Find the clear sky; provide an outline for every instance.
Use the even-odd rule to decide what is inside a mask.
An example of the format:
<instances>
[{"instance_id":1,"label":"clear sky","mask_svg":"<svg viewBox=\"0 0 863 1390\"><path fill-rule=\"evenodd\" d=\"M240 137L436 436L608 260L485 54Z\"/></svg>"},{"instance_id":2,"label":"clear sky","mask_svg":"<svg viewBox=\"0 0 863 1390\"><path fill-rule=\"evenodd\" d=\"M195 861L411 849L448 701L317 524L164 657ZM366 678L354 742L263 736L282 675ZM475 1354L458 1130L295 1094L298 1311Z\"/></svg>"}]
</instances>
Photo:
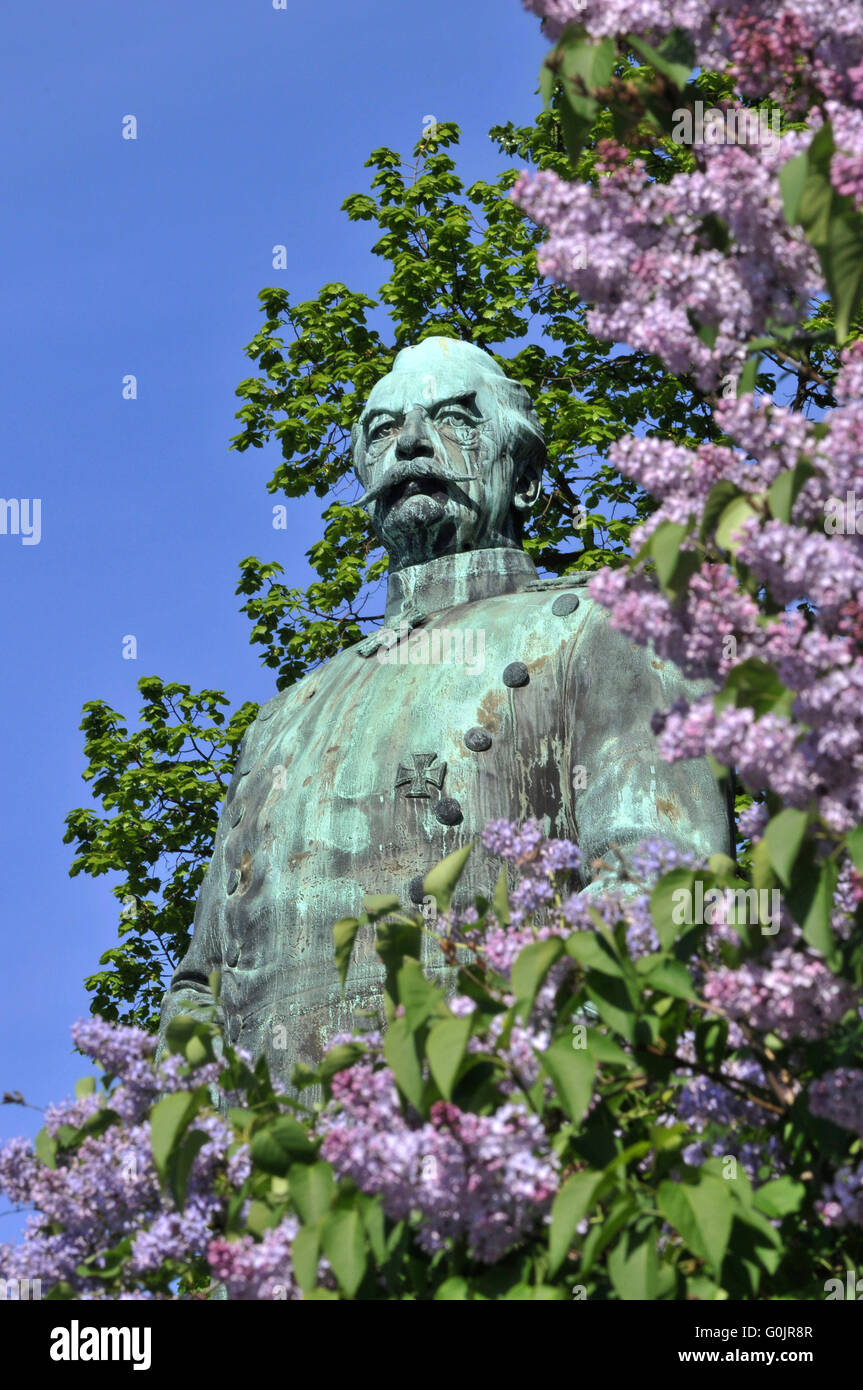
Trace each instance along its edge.
<instances>
[{"instance_id":1,"label":"clear sky","mask_svg":"<svg viewBox=\"0 0 863 1390\"><path fill-rule=\"evenodd\" d=\"M299 300L334 279L373 294L381 280L370 224L350 224L338 208L347 193L366 190L368 152L383 143L409 154L428 115L462 124L460 168L468 178L492 178L504 164L486 135L495 122L532 120L538 68L547 45L518 0L331 0L325 5L289 0L282 11L269 0L42 0L4 8L0 52L0 255L3 430L0 496L41 500L41 540L29 546L17 535L0 535L2 768L2 972L0 976L0 1090L19 1090L35 1105L61 1099L87 1067L72 1051L68 1026L89 1009L82 980L116 938L118 906L108 879L68 878L72 847L62 844L64 814L89 800L79 726L83 702L102 698L132 719L138 706L137 680L146 674L226 690L234 704L274 694L273 674L261 667L235 592L238 559L251 553L283 563L289 584L307 583L306 549L319 535L320 500L291 501L288 531L274 531L266 483L275 463L269 452L229 453L237 382L252 372L241 350L259 328L258 290L282 282ZM38 1112L0 1106L0 1139L39 1128ZM288 249L288 270L272 270L272 247ZM138 400L121 397L126 374L137 376ZM122 659L125 635L137 637L138 660ZM126 115L137 117L137 141L121 138ZM14 1235L18 1219L0 1221L0 1242Z\"/></svg>"}]
</instances>

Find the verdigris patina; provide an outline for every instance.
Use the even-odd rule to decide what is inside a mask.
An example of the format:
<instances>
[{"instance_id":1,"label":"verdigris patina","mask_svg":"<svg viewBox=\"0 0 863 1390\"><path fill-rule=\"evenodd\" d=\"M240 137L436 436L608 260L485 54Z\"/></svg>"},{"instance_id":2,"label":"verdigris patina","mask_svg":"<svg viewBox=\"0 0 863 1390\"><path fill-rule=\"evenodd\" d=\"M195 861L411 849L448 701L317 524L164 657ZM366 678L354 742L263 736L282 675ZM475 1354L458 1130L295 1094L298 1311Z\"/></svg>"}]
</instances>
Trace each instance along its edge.
<instances>
[{"instance_id":1,"label":"verdigris patina","mask_svg":"<svg viewBox=\"0 0 863 1390\"><path fill-rule=\"evenodd\" d=\"M266 703L249 729L221 817L212 860L198 901L192 944L165 997L162 1021L211 1006L210 972L221 972L221 1019L230 1040L267 1057L275 1077L287 1084L294 1062L319 1060L329 1034L350 1027L356 1010L379 1003L383 971L374 954L372 932L357 942L346 997L342 1000L333 957L332 924L362 911L364 893L391 893L420 903L423 875L443 856L470 841L493 819L544 818L550 833L579 843L587 866L583 891L596 895L616 879L616 845L623 856L644 838L661 835L704 855L731 850L728 804L706 761L661 762L650 716L691 690L676 668L616 633L584 589L585 575L543 581L521 546L522 520L540 496L545 441L528 396L484 351L463 342L431 337L398 354L392 372L375 386L354 434L354 460L375 531L390 553L385 626ZM477 851L460 885L465 900L492 888L497 868Z\"/></svg>"}]
</instances>

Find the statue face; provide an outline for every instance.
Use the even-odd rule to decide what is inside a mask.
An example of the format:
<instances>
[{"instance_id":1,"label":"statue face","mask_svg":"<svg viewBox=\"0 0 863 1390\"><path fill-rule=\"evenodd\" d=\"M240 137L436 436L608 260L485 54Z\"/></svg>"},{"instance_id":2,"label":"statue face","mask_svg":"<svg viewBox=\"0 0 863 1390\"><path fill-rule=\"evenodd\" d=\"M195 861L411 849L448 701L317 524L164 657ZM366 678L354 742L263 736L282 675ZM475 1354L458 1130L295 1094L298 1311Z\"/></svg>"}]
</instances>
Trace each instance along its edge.
<instances>
[{"instance_id":1,"label":"statue face","mask_svg":"<svg viewBox=\"0 0 863 1390\"><path fill-rule=\"evenodd\" d=\"M516 465L502 430L500 396L478 350L454 351L465 346L434 338L400 354L398 368L375 385L360 422L357 449L358 472L367 489L364 501L378 537L389 551L393 570L443 554L500 546L519 546L512 508L531 506L539 489L536 476L523 480L516 477Z\"/></svg>"}]
</instances>

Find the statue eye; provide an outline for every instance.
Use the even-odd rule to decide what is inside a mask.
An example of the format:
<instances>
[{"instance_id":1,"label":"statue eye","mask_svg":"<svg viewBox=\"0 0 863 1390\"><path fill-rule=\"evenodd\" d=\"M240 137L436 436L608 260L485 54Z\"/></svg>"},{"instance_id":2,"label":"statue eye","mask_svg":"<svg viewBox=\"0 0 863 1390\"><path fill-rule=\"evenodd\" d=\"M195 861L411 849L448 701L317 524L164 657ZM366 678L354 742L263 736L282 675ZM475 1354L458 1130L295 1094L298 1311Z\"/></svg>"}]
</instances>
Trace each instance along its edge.
<instances>
[{"instance_id":1,"label":"statue eye","mask_svg":"<svg viewBox=\"0 0 863 1390\"><path fill-rule=\"evenodd\" d=\"M373 426L369 434L369 443L378 442L395 429L395 422L392 420L382 420Z\"/></svg>"}]
</instances>

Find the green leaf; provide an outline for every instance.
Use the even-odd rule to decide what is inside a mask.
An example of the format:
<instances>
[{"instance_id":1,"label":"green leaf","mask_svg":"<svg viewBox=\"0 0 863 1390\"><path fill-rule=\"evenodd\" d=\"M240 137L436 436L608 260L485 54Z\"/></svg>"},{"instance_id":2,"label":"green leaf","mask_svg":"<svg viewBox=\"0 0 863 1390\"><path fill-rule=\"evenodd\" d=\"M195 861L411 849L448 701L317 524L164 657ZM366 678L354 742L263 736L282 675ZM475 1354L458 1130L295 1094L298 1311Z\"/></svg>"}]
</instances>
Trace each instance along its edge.
<instances>
[{"instance_id":1,"label":"green leaf","mask_svg":"<svg viewBox=\"0 0 863 1390\"><path fill-rule=\"evenodd\" d=\"M715 706L720 709L730 704L739 708L746 707L752 708L757 718L768 712L789 713L794 695L782 682L772 667L756 658L749 658L733 668L726 679L725 685L715 698Z\"/></svg>"},{"instance_id":2,"label":"green leaf","mask_svg":"<svg viewBox=\"0 0 863 1390\"><path fill-rule=\"evenodd\" d=\"M426 1054L432 1076L445 1100L451 1100L453 1086L463 1059L471 1031L472 1021L469 1015L462 1018L450 1018L436 1024L429 1034L426 1045Z\"/></svg>"},{"instance_id":3,"label":"green leaf","mask_svg":"<svg viewBox=\"0 0 863 1390\"><path fill-rule=\"evenodd\" d=\"M512 1287L503 1297L503 1301L563 1301L568 1299L567 1291L557 1286L542 1284L529 1284L525 1282L520 1282Z\"/></svg>"},{"instance_id":4,"label":"green leaf","mask_svg":"<svg viewBox=\"0 0 863 1390\"><path fill-rule=\"evenodd\" d=\"M796 185L799 177L796 172L788 177L793 185L791 203L796 202L797 219L819 256L833 305L836 340L840 347L848 336L852 322L859 311L863 297L863 218L849 197L838 194L831 181L830 168L835 149L832 127L828 121L817 131L807 151L807 177L798 193Z\"/></svg>"},{"instance_id":5,"label":"green leaf","mask_svg":"<svg viewBox=\"0 0 863 1390\"><path fill-rule=\"evenodd\" d=\"M635 1196L631 1193L625 1191L612 1204L606 1217L592 1224L583 1242L581 1267L578 1273L583 1280L593 1267L602 1252L616 1236L620 1230L631 1223L637 1210Z\"/></svg>"},{"instance_id":6,"label":"green leaf","mask_svg":"<svg viewBox=\"0 0 863 1390\"><path fill-rule=\"evenodd\" d=\"M805 834L809 818L806 811L790 808L786 808L768 821L763 838L766 843L770 861L783 885L790 886L793 866Z\"/></svg>"},{"instance_id":7,"label":"green leaf","mask_svg":"<svg viewBox=\"0 0 863 1390\"><path fill-rule=\"evenodd\" d=\"M151 1146L155 1165L160 1176L164 1177L169 1159L173 1149L198 1107L198 1094L187 1091L178 1091L161 1098L155 1105L151 1113Z\"/></svg>"},{"instance_id":8,"label":"green leaf","mask_svg":"<svg viewBox=\"0 0 863 1390\"><path fill-rule=\"evenodd\" d=\"M167 1166L168 1187L179 1210L183 1209L188 1188L188 1183L196 1156L208 1141L208 1135L200 1129L193 1129L186 1132L173 1151Z\"/></svg>"},{"instance_id":9,"label":"green leaf","mask_svg":"<svg viewBox=\"0 0 863 1390\"><path fill-rule=\"evenodd\" d=\"M399 1000L405 1010L405 1018L409 1030L413 1033L435 1014L445 1009L443 993L426 976L419 962L409 958L404 963L398 974L398 988Z\"/></svg>"},{"instance_id":10,"label":"green leaf","mask_svg":"<svg viewBox=\"0 0 863 1390\"><path fill-rule=\"evenodd\" d=\"M790 520L795 501L805 483L815 472L813 465L804 458L791 470L784 471L777 476L767 493L768 501L773 517L787 524Z\"/></svg>"},{"instance_id":11,"label":"green leaf","mask_svg":"<svg viewBox=\"0 0 863 1390\"><path fill-rule=\"evenodd\" d=\"M831 956L834 949L834 941L831 922L839 868L834 860L827 860L823 864L817 879L814 892L801 926L804 938L817 950L827 957Z\"/></svg>"},{"instance_id":12,"label":"green leaf","mask_svg":"<svg viewBox=\"0 0 863 1390\"><path fill-rule=\"evenodd\" d=\"M80 1100L94 1093L96 1086L96 1080L94 1076L89 1075L81 1078L75 1083L74 1091L76 1098Z\"/></svg>"},{"instance_id":13,"label":"green leaf","mask_svg":"<svg viewBox=\"0 0 863 1390\"><path fill-rule=\"evenodd\" d=\"M296 1280L304 1294L316 1286L320 1247L320 1224L302 1226L292 1244L292 1259Z\"/></svg>"},{"instance_id":14,"label":"green leaf","mask_svg":"<svg viewBox=\"0 0 863 1390\"><path fill-rule=\"evenodd\" d=\"M616 55L615 45L611 39L592 41L583 34L572 31L563 37L556 51L560 61L561 91L560 114L565 143L571 159L576 160L591 129L599 108L598 101L590 94L595 88L607 86L613 72Z\"/></svg>"},{"instance_id":15,"label":"green leaf","mask_svg":"<svg viewBox=\"0 0 863 1390\"><path fill-rule=\"evenodd\" d=\"M499 923L506 928L510 923L510 911L508 893L507 871L505 864L501 869L496 882L492 902L493 910Z\"/></svg>"},{"instance_id":16,"label":"green leaf","mask_svg":"<svg viewBox=\"0 0 863 1390\"><path fill-rule=\"evenodd\" d=\"M695 1001L698 997L694 988L690 974L681 961L667 959L656 964L644 977L645 984L662 993L684 1000Z\"/></svg>"},{"instance_id":17,"label":"green leaf","mask_svg":"<svg viewBox=\"0 0 863 1390\"><path fill-rule=\"evenodd\" d=\"M651 892L650 903L653 924L663 948L669 950L682 934L687 925L686 916L691 916L694 897L695 872L684 867L678 867L662 875ZM684 911L688 903L689 911Z\"/></svg>"},{"instance_id":18,"label":"green leaf","mask_svg":"<svg viewBox=\"0 0 863 1390\"><path fill-rule=\"evenodd\" d=\"M751 518L758 515L747 495L740 495L731 501L723 510L715 532L715 538L717 545L735 556L739 548L741 542L733 538L743 524Z\"/></svg>"},{"instance_id":19,"label":"green leaf","mask_svg":"<svg viewBox=\"0 0 863 1390\"><path fill-rule=\"evenodd\" d=\"M636 1009L632 996L625 980L617 980L590 972L586 988L589 998L596 1008L601 1018L615 1031L632 1044L636 1040Z\"/></svg>"},{"instance_id":20,"label":"green leaf","mask_svg":"<svg viewBox=\"0 0 863 1390\"><path fill-rule=\"evenodd\" d=\"M715 1272L719 1272L728 1245L734 1213L731 1194L723 1180L702 1174L696 1182L688 1183L661 1182L657 1195L657 1205L661 1213L680 1234L695 1255L708 1261Z\"/></svg>"},{"instance_id":21,"label":"green leaf","mask_svg":"<svg viewBox=\"0 0 863 1390\"><path fill-rule=\"evenodd\" d=\"M587 1048L573 1048L570 1038L562 1038L553 1043L545 1050L536 1052L540 1064L553 1083L563 1108L574 1123L579 1124L590 1103L597 1064L594 1056Z\"/></svg>"},{"instance_id":22,"label":"green leaf","mask_svg":"<svg viewBox=\"0 0 863 1390\"><path fill-rule=\"evenodd\" d=\"M548 64L547 58L551 55L547 55L540 68L539 81L539 88L545 109L549 108L558 80L558 75L556 69Z\"/></svg>"},{"instance_id":23,"label":"green leaf","mask_svg":"<svg viewBox=\"0 0 863 1390\"><path fill-rule=\"evenodd\" d=\"M706 499L702 513L699 533L699 537L703 542L716 525L720 517L729 504L738 497L742 495L740 487L728 479L722 479L713 485Z\"/></svg>"},{"instance_id":24,"label":"green leaf","mask_svg":"<svg viewBox=\"0 0 863 1390\"><path fill-rule=\"evenodd\" d=\"M288 1178L291 1197L305 1226L319 1221L328 1211L335 1191L335 1182L332 1168L323 1160L312 1165L294 1164L289 1171Z\"/></svg>"},{"instance_id":25,"label":"green leaf","mask_svg":"<svg viewBox=\"0 0 863 1390\"><path fill-rule=\"evenodd\" d=\"M756 1191L753 1198L755 1207L769 1218L778 1219L799 1210L806 1196L806 1189L803 1184L794 1180L788 1175L765 1184Z\"/></svg>"},{"instance_id":26,"label":"green leaf","mask_svg":"<svg viewBox=\"0 0 863 1390\"><path fill-rule=\"evenodd\" d=\"M52 1170L56 1169L56 1160L58 1145L56 1140L46 1128L42 1128L37 1134L34 1145L34 1152L37 1159L45 1166Z\"/></svg>"},{"instance_id":27,"label":"green leaf","mask_svg":"<svg viewBox=\"0 0 863 1390\"><path fill-rule=\"evenodd\" d=\"M779 172L779 181L783 199L786 220L791 227L798 223L800 206L804 188L809 174L808 152L803 152L789 159Z\"/></svg>"},{"instance_id":28,"label":"green leaf","mask_svg":"<svg viewBox=\"0 0 863 1390\"><path fill-rule=\"evenodd\" d=\"M439 912L445 912L449 907L457 884L463 873L473 848L473 842L452 852L436 865L425 877L423 885L424 893L434 898Z\"/></svg>"},{"instance_id":29,"label":"green leaf","mask_svg":"<svg viewBox=\"0 0 863 1390\"><path fill-rule=\"evenodd\" d=\"M844 344L849 335L852 323L857 316L863 299L863 216L858 212L850 210L841 213L833 212L830 221L827 244L820 256L833 305L837 345Z\"/></svg>"},{"instance_id":30,"label":"green leaf","mask_svg":"<svg viewBox=\"0 0 863 1390\"><path fill-rule=\"evenodd\" d=\"M680 548L688 533L688 528L682 524L664 521L653 532L650 542L650 552L655 564L658 579L663 588L667 588L671 583L680 560Z\"/></svg>"},{"instance_id":31,"label":"green leaf","mask_svg":"<svg viewBox=\"0 0 863 1390\"><path fill-rule=\"evenodd\" d=\"M379 1198L375 1195L361 1194L357 1200L370 1246L375 1260L381 1266L386 1263L388 1256L386 1240L386 1227L384 1213Z\"/></svg>"},{"instance_id":32,"label":"green leaf","mask_svg":"<svg viewBox=\"0 0 863 1390\"><path fill-rule=\"evenodd\" d=\"M551 937L546 940L533 943L523 948L513 964L511 972L511 986L516 1002L516 1010L519 1016L526 1019L530 1013L537 993L552 965L560 958L564 950L563 941L558 937Z\"/></svg>"},{"instance_id":33,"label":"green leaf","mask_svg":"<svg viewBox=\"0 0 863 1390\"><path fill-rule=\"evenodd\" d=\"M591 931L582 931L574 933L565 940L565 952L585 967L618 978L623 978L622 968L612 953L612 949L604 937Z\"/></svg>"},{"instance_id":34,"label":"green leaf","mask_svg":"<svg viewBox=\"0 0 863 1390\"><path fill-rule=\"evenodd\" d=\"M422 937L422 929L419 924L400 921L378 921L376 928L375 945L378 953L386 968L386 988L392 999L397 999L397 988L398 974L405 957L419 959L421 953Z\"/></svg>"},{"instance_id":35,"label":"green leaf","mask_svg":"<svg viewBox=\"0 0 863 1390\"><path fill-rule=\"evenodd\" d=\"M608 1065L619 1065L631 1070L636 1065L633 1057L623 1049L611 1038L595 1029L590 1029L587 1035L587 1048L598 1063Z\"/></svg>"},{"instance_id":36,"label":"green leaf","mask_svg":"<svg viewBox=\"0 0 863 1390\"><path fill-rule=\"evenodd\" d=\"M677 29L667 35L657 47L650 46L639 35L626 35L626 42L643 60L664 76L680 91L687 83L692 73L695 63L695 55L690 36L683 30Z\"/></svg>"},{"instance_id":37,"label":"green leaf","mask_svg":"<svg viewBox=\"0 0 863 1390\"><path fill-rule=\"evenodd\" d=\"M401 905L399 898L394 895L381 895L365 894L364 899L364 909L371 919L400 909Z\"/></svg>"},{"instance_id":38,"label":"green leaf","mask_svg":"<svg viewBox=\"0 0 863 1390\"><path fill-rule=\"evenodd\" d=\"M303 1126L295 1119L289 1116L281 1116L266 1127L256 1132L252 1139L250 1152L254 1165L269 1174L285 1176L297 1157L313 1157L316 1148L310 1141Z\"/></svg>"},{"instance_id":39,"label":"green leaf","mask_svg":"<svg viewBox=\"0 0 863 1390\"><path fill-rule=\"evenodd\" d=\"M353 1208L348 1210L333 1210L321 1224L321 1244L338 1282L348 1297L353 1298L364 1277L367 1261L366 1240L360 1213Z\"/></svg>"},{"instance_id":40,"label":"green leaf","mask_svg":"<svg viewBox=\"0 0 863 1390\"><path fill-rule=\"evenodd\" d=\"M335 948L335 957L342 993L344 993L348 973L356 937L360 924L359 920L355 918L343 918L334 924L333 929Z\"/></svg>"},{"instance_id":41,"label":"green leaf","mask_svg":"<svg viewBox=\"0 0 863 1390\"><path fill-rule=\"evenodd\" d=\"M755 390L761 359L761 354L757 353L747 357L737 385L737 394L738 398L750 393Z\"/></svg>"},{"instance_id":42,"label":"green leaf","mask_svg":"<svg viewBox=\"0 0 863 1390\"><path fill-rule=\"evenodd\" d=\"M361 1057L365 1055L366 1048L359 1042L339 1044L329 1049L317 1069L317 1076L323 1081L328 1080L338 1072L351 1066Z\"/></svg>"},{"instance_id":43,"label":"green leaf","mask_svg":"<svg viewBox=\"0 0 863 1390\"><path fill-rule=\"evenodd\" d=\"M394 1076L399 1088L414 1107L418 1109L422 1107L423 1082L421 1065L413 1033L409 1027L405 1016L395 1019L388 1029L384 1041L384 1057Z\"/></svg>"},{"instance_id":44,"label":"green leaf","mask_svg":"<svg viewBox=\"0 0 863 1390\"><path fill-rule=\"evenodd\" d=\"M701 1064L718 1071L725 1056L729 1024L726 1019L709 1019L697 1026L695 1038L696 1055Z\"/></svg>"},{"instance_id":45,"label":"green leaf","mask_svg":"<svg viewBox=\"0 0 863 1390\"><path fill-rule=\"evenodd\" d=\"M166 1046L171 1053L187 1057L190 1045L197 1039L210 1045L209 1049L211 1053L209 1029L201 1020L190 1014L178 1014L171 1019L165 1031ZM193 1048L193 1059L196 1052Z\"/></svg>"},{"instance_id":46,"label":"green leaf","mask_svg":"<svg viewBox=\"0 0 863 1390\"><path fill-rule=\"evenodd\" d=\"M434 1301L470 1301L470 1295L468 1282L463 1276L452 1276L444 1281L437 1289L434 1295Z\"/></svg>"},{"instance_id":47,"label":"green leaf","mask_svg":"<svg viewBox=\"0 0 863 1390\"><path fill-rule=\"evenodd\" d=\"M587 1214L592 1204L594 1195L602 1180L602 1174L592 1170L586 1170L567 1178L554 1200L551 1213L549 1244L549 1274L553 1275L562 1263L570 1248L577 1226Z\"/></svg>"},{"instance_id":48,"label":"green leaf","mask_svg":"<svg viewBox=\"0 0 863 1390\"><path fill-rule=\"evenodd\" d=\"M612 1284L622 1301L653 1301L656 1297L659 1269L657 1245L658 1230L652 1226L647 1232L626 1228L608 1256L608 1271Z\"/></svg>"}]
</instances>

